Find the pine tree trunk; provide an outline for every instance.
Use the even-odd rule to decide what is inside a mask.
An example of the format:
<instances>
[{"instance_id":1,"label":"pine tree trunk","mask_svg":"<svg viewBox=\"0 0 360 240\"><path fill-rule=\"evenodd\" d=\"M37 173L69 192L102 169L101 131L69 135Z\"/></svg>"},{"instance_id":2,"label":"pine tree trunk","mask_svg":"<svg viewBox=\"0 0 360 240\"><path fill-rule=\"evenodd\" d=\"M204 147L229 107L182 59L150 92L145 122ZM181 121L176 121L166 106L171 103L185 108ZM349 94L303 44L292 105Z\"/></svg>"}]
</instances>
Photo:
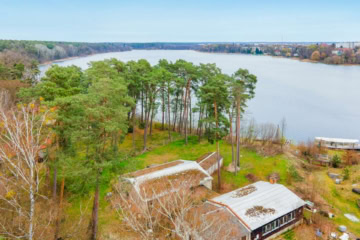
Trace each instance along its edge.
<instances>
[{"instance_id":1,"label":"pine tree trunk","mask_svg":"<svg viewBox=\"0 0 360 240\"><path fill-rule=\"evenodd\" d=\"M163 87L162 94L162 131L164 130L165 116L165 98L164 89Z\"/></svg>"},{"instance_id":2,"label":"pine tree trunk","mask_svg":"<svg viewBox=\"0 0 360 240\"><path fill-rule=\"evenodd\" d=\"M136 119L135 120L136 112L136 103L135 101L135 105L132 110L132 129L133 127L132 140L133 148L135 151L136 146L135 141L135 135Z\"/></svg>"},{"instance_id":3,"label":"pine tree trunk","mask_svg":"<svg viewBox=\"0 0 360 240\"><path fill-rule=\"evenodd\" d=\"M97 239L98 223L98 217L99 199L99 173L97 173L96 187L94 197L93 209L92 214L91 234L90 240L95 240Z\"/></svg>"},{"instance_id":4,"label":"pine tree trunk","mask_svg":"<svg viewBox=\"0 0 360 240\"><path fill-rule=\"evenodd\" d=\"M199 122L199 133L198 133L199 135L198 140L200 144L202 136L203 132L202 130L203 128L203 123L201 122L205 113L205 109L200 107Z\"/></svg>"},{"instance_id":5,"label":"pine tree trunk","mask_svg":"<svg viewBox=\"0 0 360 240\"><path fill-rule=\"evenodd\" d=\"M154 109L152 106L151 108L150 123L150 129L149 136L153 135L152 134L153 124L154 113Z\"/></svg>"},{"instance_id":6,"label":"pine tree trunk","mask_svg":"<svg viewBox=\"0 0 360 240\"><path fill-rule=\"evenodd\" d=\"M189 108L190 122L190 131L189 129L190 136L192 133L192 113L191 109L192 111L191 100L191 96L189 96Z\"/></svg>"},{"instance_id":7,"label":"pine tree trunk","mask_svg":"<svg viewBox=\"0 0 360 240\"><path fill-rule=\"evenodd\" d=\"M185 141L186 146L188 143L187 125L188 119L188 108L187 104L190 96L190 86L191 80L189 77L186 88L186 92L184 100L184 114L183 119L184 125Z\"/></svg>"},{"instance_id":8,"label":"pine tree trunk","mask_svg":"<svg viewBox=\"0 0 360 240\"><path fill-rule=\"evenodd\" d=\"M141 119L140 120L142 124L143 122L144 108L144 95L142 90L141 92Z\"/></svg>"},{"instance_id":9,"label":"pine tree trunk","mask_svg":"<svg viewBox=\"0 0 360 240\"><path fill-rule=\"evenodd\" d=\"M183 102L180 101L180 105L179 118L178 129L178 131L181 135L183 132L182 133L183 122L183 110L184 106ZM183 98L184 94L185 93L182 93L181 98Z\"/></svg>"},{"instance_id":10,"label":"pine tree trunk","mask_svg":"<svg viewBox=\"0 0 360 240\"><path fill-rule=\"evenodd\" d=\"M218 189L220 192L221 188L221 171L220 166L221 168L220 159L220 150L218 136L218 127L219 127L217 111L217 104L215 100L214 103L214 110L215 114L216 128L216 133L215 138L217 146L217 155L218 171L217 170L218 176Z\"/></svg>"},{"instance_id":11,"label":"pine tree trunk","mask_svg":"<svg viewBox=\"0 0 360 240\"><path fill-rule=\"evenodd\" d=\"M173 114L174 114L173 121L174 121L173 126L173 130L175 133L176 129L177 114L178 104L178 97L179 97L177 94L175 104L175 110Z\"/></svg>"},{"instance_id":12,"label":"pine tree trunk","mask_svg":"<svg viewBox=\"0 0 360 240\"><path fill-rule=\"evenodd\" d=\"M168 98L168 104L167 102L168 108L168 130L169 140L171 143L171 121L170 114L171 116L170 105L170 89L169 87L167 92Z\"/></svg>"},{"instance_id":13,"label":"pine tree trunk","mask_svg":"<svg viewBox=\"0 0 360 240\"><path fill-rule=\"evenodd\" d=\"M232 124L233 126L232 117L232 110L229 110L229 114L230 128L230 139L231 143L232 157L232 163L235 168L236 168L235 158L234 151L234 146L233 135L233 131Z\"/></svg>"},{"instance_id":14,"label":"pine tree trunk","mask_svg":"<svg viewBox=\"0 0 360 240\"><path fill-rule=\"evenodd\" d=\"M237 172L237 167L241 166L240 165L240 122L241 114L240 101L240 97L238 97L236 104L236 123L236 145L237 149L236 156L235 172Z\"/></svg>"},{"instance_id":15,"label":"pine tree trunk","mask_svg":"<svg viewBox=\"0 0 360 240\"><path fill-rule=\"evenodd\" d=\"M151 111L152 101L151 97L150 97L148 106L146 106L145 113L145 120L144 137L144 144L143 151L146 151L147 147L147 132L149 123L150 113ZM150 107L150 111L149 109Z\"/></svg>"}]
</instances>

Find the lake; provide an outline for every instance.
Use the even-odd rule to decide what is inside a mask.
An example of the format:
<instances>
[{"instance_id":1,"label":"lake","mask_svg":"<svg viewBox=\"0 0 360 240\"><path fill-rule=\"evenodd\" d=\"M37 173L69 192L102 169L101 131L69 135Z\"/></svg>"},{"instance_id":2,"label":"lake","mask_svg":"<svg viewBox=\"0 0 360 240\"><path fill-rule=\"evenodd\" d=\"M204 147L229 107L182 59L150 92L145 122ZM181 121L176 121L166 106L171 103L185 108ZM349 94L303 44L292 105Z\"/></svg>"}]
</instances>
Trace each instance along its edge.
<instances>
[{"instance_id":1,"label":"lake","mask_svg":"<svg viewBox=\"0 0 360 240\"><path fill-rule=\"evenodd\" d=\"M125 62L131 60L146 59L152 64L156 64L159 59L166 59L170 61L181 59L195 63L215 63L224 73L231 74L239 68L245 68L258 77L258 81L255 98L249 102L247 111L244 120L254 118L259 123L273 123L278 124L285 116L287 124L286 136L290 139L297 141L306 141L317 136L345 138L360 138L360 113L359 109L360 99L360 66L340 66L303 62L291 59L249 55L234 54L205 53L186 50L135 50L133 51L100 54L54 63L63 66L76 65L86 70L89 62L112 58L116 58ZM40 68L43 74L50 65L42 65Z\"/></svg>"}]
</instances>

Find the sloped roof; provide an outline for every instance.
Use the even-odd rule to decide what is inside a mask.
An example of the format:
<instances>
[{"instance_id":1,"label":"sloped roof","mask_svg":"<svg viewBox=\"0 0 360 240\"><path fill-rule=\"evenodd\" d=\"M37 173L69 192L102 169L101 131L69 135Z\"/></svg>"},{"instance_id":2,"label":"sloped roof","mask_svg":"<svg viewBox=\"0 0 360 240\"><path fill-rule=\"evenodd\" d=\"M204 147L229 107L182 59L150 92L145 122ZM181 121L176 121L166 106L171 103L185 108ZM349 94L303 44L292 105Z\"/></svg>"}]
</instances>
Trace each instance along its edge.
<instances>
[{"instance_id":1,"label":"sloped roof","mask_svg":"<svg viewBox=\"0 0 360 240\"><path fill-rule=\"evenodd\" d=\"M147 169L142 170L126 175L124 178L131 183L134 187L138 194L146 194L146 200L150 200L167 194L175 189L168 189L171 187L177 187L175 185L179 185L183 184L180 182L186 181L186 186L191 187L195 186L200 185L203 180L212 179L212 178L198 163L194 161L184 160L178 160L172 162L154 166ZM173 186L169 186L168 180L175 184Z\"/></svg>"},{"instance_id":2,"label":"sloped roof","mask_svg":"<svg viewBox=\"0 0 360 240\"><path fill-rule=\"evenodd\" d=\"M300 207L305 205L305 202L284 186L280 184L272 184L268 182L260 181L247 186L211 199L210 202L223 206L227 206L228 210L238 217L241 222L250 230L254 230L288 213ZM262 209L261 211L255 214L250 213L254 213L254 209Z\"/></svg>"},{"instance_id":3,"label":"sloped roof","mask_svg":"<svg viewBox=\"0 0 360 240\"><path fill-rule=\"evenodd\" d=\"M217 152L211 152L204 155L198 159L197 160L197 161L203 169L207 170L215 164L217 163ZM221 161L222 157L221 154L219 157Z\"/></svg>"}]
</instances>

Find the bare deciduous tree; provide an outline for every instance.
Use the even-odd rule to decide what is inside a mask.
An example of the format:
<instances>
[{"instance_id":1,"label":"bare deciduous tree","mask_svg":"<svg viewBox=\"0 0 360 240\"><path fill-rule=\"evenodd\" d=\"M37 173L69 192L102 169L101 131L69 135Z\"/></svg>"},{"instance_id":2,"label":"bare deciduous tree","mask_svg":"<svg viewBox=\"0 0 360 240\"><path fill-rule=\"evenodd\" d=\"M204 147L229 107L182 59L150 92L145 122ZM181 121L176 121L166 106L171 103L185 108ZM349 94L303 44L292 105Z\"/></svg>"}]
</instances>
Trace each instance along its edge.
<instances>
[{"instance_id":1,"label":"bare deciduous tree","mask_svg":"<svg viewBox=\"0 0 360 240\"><path fill-rule=\"evenodd\" d=\"M9 91L4 89L0 89L0 107L5 110L9 109L11 105L11 99Z\"/></svg>"},{"instance_id":2,"label":"bare deciduous tree","mask_svg":"<svg viewBox=\"0 0 360 240\"><path fill-rule=\"evenodd\" d=\"M259 127L259 131L260 137L264 145L268 143L273 141L275 139L277 127L274 124L268 123L264 124L261 124Z\"/></svg>"},{"instance_id":3,"label":"bare deciduous tree","mask_svg":"<svg viewBox=\"0 0 360 240\"><path fill-rule=\"evenodd\" d=\"M161 235L175 235L179 238L185 240L195 239L204 240L228 239L232 231L227 227L225 222L218 218L217 212L222 210L205 209L202 202L193 197L197 195L192 190L188 188L189 178L185 181L178 181L175 183L169 180L163 182L165 191L172 194L161 194L161 196L150 200L147 198L149 191L144 189L140 194L134 194L129 187L123 184L116 186L117 194L113 201L113 204L122 218L125 224L144 239L155 239ZM159 196L159 189L153 189L150 196Z\"/></svg>"},{"instance_id":4,"label":"bare deciduous tree","mask_svg":"<svg viewBox=\"0 0 360 240\"><path fill-rule=\"evenodd\" d=\"M45 124L46 113L41 113L34 103L27 106L20 106L16 109L6 110L3 105L0 105L0 207L1 215L6 217L0 219L0 236L5 236L14 239L27 239L31 240L35 238L35 234L40 239L42 235L47 229L50 224L51 215L51 211L47 211L46 216L36 216L39 214L38 207L39 202L46 198L40 195L39 189L41 182L41 170L44 164L37 161L40 150L45 139L43 132Z\"/></svg>"}]
</instances>

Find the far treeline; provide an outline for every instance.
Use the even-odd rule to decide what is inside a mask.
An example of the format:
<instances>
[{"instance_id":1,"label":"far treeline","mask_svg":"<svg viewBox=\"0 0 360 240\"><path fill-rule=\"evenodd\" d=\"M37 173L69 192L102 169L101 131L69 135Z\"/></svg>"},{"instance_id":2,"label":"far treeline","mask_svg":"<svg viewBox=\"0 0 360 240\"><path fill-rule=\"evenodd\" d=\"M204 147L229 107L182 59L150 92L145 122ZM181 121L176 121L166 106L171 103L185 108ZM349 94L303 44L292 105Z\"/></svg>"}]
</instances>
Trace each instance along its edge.
<instances>
[{"instance_id":1,"label":"far treeline","mask_svg":"<svg viewBox=\"0 0 360 240\"><path fill-rule=\"evenodd\" d=\"M65 239L68 230L62 224L68 213L62 209L63 199L73 196L86 196L94 192L93 206L87 239L98 240L98 229L99 193L102 186L107 189L112 178L118 175L119 171L132 164L119 148L128 133L133 135L132 155L148 150L148 136L153 133L154 119L157 113L162 117L158 127L168 133L168 141L171 142L174 133L180 133L187 145L189 135L197 135L199 140L204 139L217 144L218 154L220 150L219 141L230 133L231 139L233 164L237 172L240 161L240 119L248 100L254 97L257 78L244 69L240 69L231 75L224 74L215 64L202 64L198 65L182 60L171 62L161 60L154 66L144 59L125 63L115 59L111 59L91 63L88 69L84 71L75 66L63 67L55 65L50 68L40 82L20 89L14 103L7 96L6 91L0 92L0 159L0 188L4 186L0 194L0 237L18 237L22 236L26 239ZM140 128L143 133L143 147L136 150L135 137ZM235 122L235 140L232 136L233 131L231 122ZM218 188L221 188L221 176L218 170ZM197 111L197 124L192 120ZM46 191L51 186L51 191Z\"/></svg>"},{"instance_id":2,"label":"far treeline","mask_svg":"<svg viewBox=\"0 0 360 240\"><path fill-rule=\"evenodd\" d=\"M38 65L41 63L67 58L91 55L92 54L112 52L127 51L134 49L170 49L174 50L195 49L199 49L199 44L193 43L113 43L109 42L99 43L71 42L36 41L16 40L0 40L0 80L20 80L24 83L33 83L36 79L39 72ZM11 83L6 83L12 87L19 87L20 83L13 82ZM0 83L0 87L3 87Z\"/></svg>"},{"instance_id":3,"label":"far treeline","mask_svg":"<svg viewBox=\"0 0 360 240\"><path fill-rule=\"evenodd\" d=\"M210 44L201 46L200 51L207 52L239 53L247 54L277 56L292 58L297 58L301 60L308 60L330 64L360 64L360 47L350 48L342 48L344 47L337 48L335 44L313 44L309 45L291 44L237 44Z\"/></svg>"},{"instance_id":4,"label":"far treeline","mask_svg":"<svg viewBox=\"0 0 360 240\"><path fill-rule=\"evenodd\" d=\"M199 44L195 43L118 43L106 42L100 43L72 42L39 41L15 40L0 40L0 53L7 51L13 51L35 60L41 63L71 57L83 56L100 53L123 51L128 51L134 49L193 49L198 48Z\"/></svg>"}]
</instances>

